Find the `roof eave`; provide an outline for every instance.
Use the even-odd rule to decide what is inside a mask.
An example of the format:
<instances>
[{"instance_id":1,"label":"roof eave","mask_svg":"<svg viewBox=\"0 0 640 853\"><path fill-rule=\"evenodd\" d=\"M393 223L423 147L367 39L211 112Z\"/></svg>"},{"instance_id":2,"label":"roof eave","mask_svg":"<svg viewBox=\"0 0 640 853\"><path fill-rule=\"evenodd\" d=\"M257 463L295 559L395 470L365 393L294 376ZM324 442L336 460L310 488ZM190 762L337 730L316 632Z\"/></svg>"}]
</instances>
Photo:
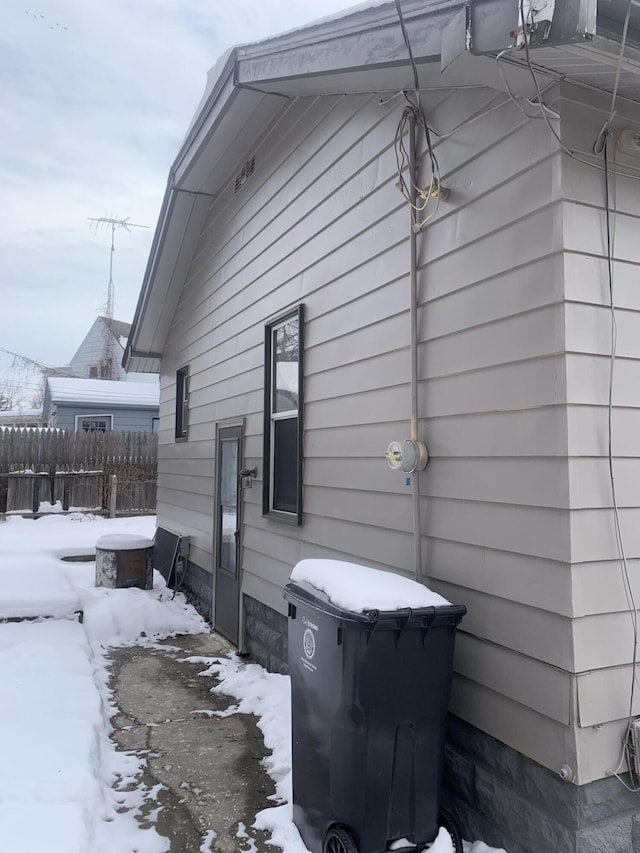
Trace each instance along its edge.
<instances>
[{"instance_id":1,"label":"roof eave","mask_svg":"<svg viewBox=\"0 0 640 853\"><path fill-rule=\"evenodd\" d=\"M395 90L412 87L412 77L394 3L369 8L256 43L233 48L218 68L218 76L210 76L205 96L170 171L163 202L123 362L126 371L158 372L170 317L175 307L211 198L218 192L246 151L228 142L241 127L243 145L250 146L261 124L247 119L260 107L266 116L277 114L279 99L342 92ZM469 4L461 0L403 0L403 11L422 83L437 81L441 86L474 84L499 87L495 55L473 56L469 49L467 28ZM622 37L607 18L590 42L576 29L574 51L590 45L593 61L605 64ZM513 52L507 69L515 94L533 95L531 80L523 59ZM563 56L553 47L536 48L535 63L542 73L561 79L553 63ZM496 9L499 15L512 14L514 3L507 0L475 0L472 6ZM570 5L584 20L584 9L593 10L596 0L566 0L563 15ZM636 62L635 31L630 31L627 49L631 66ZM640 76L633 77L632 88L640 101ZM609 13L618 0L607 0ZM446 39L448 56L445 62L443 45Z\"/></svg>"}]
</instances>

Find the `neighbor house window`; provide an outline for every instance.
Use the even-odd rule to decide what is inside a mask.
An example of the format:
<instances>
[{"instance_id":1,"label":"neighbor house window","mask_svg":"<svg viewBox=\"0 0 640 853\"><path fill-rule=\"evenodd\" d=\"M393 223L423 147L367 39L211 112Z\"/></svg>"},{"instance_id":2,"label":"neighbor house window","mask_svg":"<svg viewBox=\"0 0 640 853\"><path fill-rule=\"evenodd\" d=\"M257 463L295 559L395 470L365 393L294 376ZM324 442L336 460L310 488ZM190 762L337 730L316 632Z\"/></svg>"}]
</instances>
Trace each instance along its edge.
<instances>
[{"instance_id":1,"label":"neighbor house window","mask_svg":"<svg viewBox=\"0 0 640 853\"><path fill-rule=\"evenodd\" d=\"M95 365L93 365L89 367L89 378L97 378L98 374L98 367Z\"/></svg>"},{"instance_id":2,"label":"neighbor house window","mask_svg":"<svg viewBox=\"0 0 640 853\"><path fill-rule=\"evenodd\" d=\"M92 415L75 416L76 431L93 432L104 432L113 430L113 415L91 414Z\"/></svg>"},{"instance_id":3,"label":"neighbor house window","mask_svg":"<svg viewBox=\"0 0 640 853\"><path fill-rule=\"evenodd\" d=\"M188 409L189 387L189 366L178 369L176 376L176 406L175 439L186 439L188 434Z\"/></svg>"},{"instance_id":4,"label":"neighbor house window","mask_svg":"<svg viewBox=\"0 0 640 853\"><path fill-rule=\"evenodd\" d=\"M152 420L152 432L154 433L158 433L160 428L160 421L159 417L153 417Z\"/></svg>"},{"instance_id":5,"label":"neighbor house window","mask_svg":"<svg viewBox=\"0 0 640 853\"><path fill-rule=\"evenodd\" d=\"M303 335L303 306L299 306L296 310L267 325L265 332L265 375L264 462L263 511L302 524L302 435Z\"/></svg>"}]
</instances>

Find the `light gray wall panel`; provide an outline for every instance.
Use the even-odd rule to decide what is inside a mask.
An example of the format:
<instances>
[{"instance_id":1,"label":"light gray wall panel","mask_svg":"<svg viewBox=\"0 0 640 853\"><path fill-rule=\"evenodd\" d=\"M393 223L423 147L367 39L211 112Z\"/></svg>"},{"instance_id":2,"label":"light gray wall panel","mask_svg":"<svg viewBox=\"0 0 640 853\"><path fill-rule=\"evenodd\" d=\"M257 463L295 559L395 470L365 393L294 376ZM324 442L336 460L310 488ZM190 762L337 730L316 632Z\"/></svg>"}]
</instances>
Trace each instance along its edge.
<instances>
[{"instance_id":1,"label":"light gray wall panel","mask_svg":"<svg viewBox=\"0 0 640 853\"><path fill-rule=\"evenodd\" d=\"M592 561L574 564L572 568L573 612L576 616L586 616L598 613L609 613L629 610L628 589L624 577L620 558L607 561ZM628 559L627 566L632 593L636 602L640 602L640 559Z\"/></svg>"},{"instance_id":2,"label":"light gray wall panel","mask_svg":"<svg viewBox=\"0 0 640 853\"><path fill-rule=\"evenodd\" d=\"M533 358L513 364L498 365L477 370L471 369L461 373L433 379L427 383L422 396L420 415L424 417L519 409L562 404L565 394L564 355L558 354Z\"/></svg>"},{"instance_id":3,"label":"light gray wall panel","mask_svg":"<svg viewBox=\"0 0 640 853\"><path fill-rule=\"evenodd\" d=\"M560 562L568 562L570 558L570 543L568 523L569 512L551 508L534 507L433 498L429 501L427 517L427 528L430 535L443 539L522 554Z\"/></svg>"},{"instance_id":4,"label":"light gray wall panel","mask_svg":"<svg viewBox=\"0 0 640 853\"><path fill-rule=\"evenodd\" d=\"M211 520L214 422L246 418L246 457L259 466L254 488L244 494L243 591L286 613L280 589L302 557L333 557L412 574L411 497L403 478L387 468L383 453L390 440L409 436L408 209L397 189L393 137L402 106L393 101L380 108L376 95L308 100L290 105L277 128L255 147L257 171L236 195L229 187L213 203L172 326L163 361L162 412L173 425L175 369L189 363L191 382L188 442L173 444L170 428L163 429L160 454L162 516L193 529L199 556L211 570ZM537 731L520 733L517 743L543 762L550 760L547 742L560 740L558 720L566 720L571 656L567 444L563 342L561 159L543 122L527 122L502 93L474 90L426 95L430 118L443 139L436 143L443 176L451 194L420 239L421 427L434 458L422 479L426 568L440 592L469 606L460 658L466 719L511 738L525 702ZM301 301L306 311L304 525L298 529L261 516L264 323Z\"/></svg>"},{"instance_id":5,"label":"light gray wall panel","mask_svg":"<svg viewBox=\"0 0 640 853\"><path fill-rule=\"evenodd\" d=\"M580 563L591 561L601 562L620 559L620 552L613 522L613 513L611 509L574 509L571 513L571 545L573 562ZM620 507L619 520L625 554L629 558L636 558L640 553L640 507Z\"/></svg>"},{"instance_id":6,"label":"light gray wall panel","mask_svg":"<svg viewBox=\"0 0 640 853\"><path fill-rule=\"evenodd\" d=\"M569 406L567 412L570 447L574 456L608 456L608 407L604 404L597 406L590 405ZM638 450L638 436L640 432L640 407L636 408L614 408L612 414L612 447L614 457L634 457Z\"/></svg>"},{"instance_id":7,"label":"light gray wall panel","mask_svg":"<svg viewBox=\"0 0 640 853\"><path fill-rule=\"evenodd\" d=\"M569 618L572 614L570 598L572 586L571 568L565 563L543 560L536 557L432 537L427 542L427 572L437 582L443 581L498 597L502 597L532 607L547 610Z\"/></svg>"},{"instance_id":8,"label":"light gray wall panel","mask_svg":"<svg viewBox=\"0 0 640 853\"><path fill-rule=\"evenodd\" d=\"M634 649L634 635L632 615L628 612L594 614L574 620L575 665L577 671L598 670L607 667L616 667L631 663ZM624 693L628 703L629 694L626 689ZM630 688L631 682L630 676L627 683Z\"/></svg>"},{"instance_id":9,"label":"light gray wall panel","mask_svg":"<svg viewBox=\"0 0 640 853\"><path fill-rule=\"evenodd\" d=\"M467 413L425 418L425 432L432 455L450 458L461 457L510 457L523 456L527 457L562 456L566 453L567 439L566 409L559 404L554 406L534 407L511 411L499 410L481 413Z\"/></svg>"},{"instance_id":10,"label":"light gray wall panel","mask_svg":"<svg viewBox=\"0 0 640 853\"><path fill-rule=\"evenodd\" d=\"M609 389L611 366L611 313L606 248L606 225L603 160L600 156L595 168L565 156L562 169L563 227L565 238L565 267L567 374L570 516L574 626L575 668L581 673L576 684L580 725L607 730L606 749L581 736L578 760L588 774L599 775L616 768L621 747L621 732L616 744L610 733L618 730L612 724L628 715L631 684L630 663L635 645L628 593L624 579L624 556L634 597L639 594L640 448L640 312L638 235L640 223L639 181L619 174L610 182L616 210L610 218L615 228L614 299L617 334L612 396L611 429L609 433ZM563 137L569 147L589 152L611 106L608 98L562 86ZM640 106L619 100L613 128L638 125ZM609 442L612 450L621 537L621 544L616 536L609 465ZM616 154L616 169L639 173L637 160Z\"/></svg>"},{"instance_id":11,"label":"light gray wall panel","mask_svg":"<svg viewBox=\"0 0 640 853\"><path fill-rule=\"evenodd\" d=\"M565 269L566 293L567 300L606 306L610 303L609 289L607 278L607 263L605 258L571 252L566 252L563 257ZM640 290L637 286L637 264L632 262L624 262L616 260L613 265L615 286L614 293L614 304L618 307L634 311L640 311Z\"/></svg>"},{"instance_id":12,"label":"light gray wall panel","mask_svg":"<svg viewBox=\"0 0 640 853\"><path fill-rule=\"evenodd\" d=\"M421 337L426 340L519 314L562 301L561 285L563 273L563 256L559 254L534 260L530 264L473 282L467 286L447 293L431 296L432 282L426 269L424 291L427 301L420 313Z\"/></svg>"},{"instance_id":13,"label":"light gray wall panel","mask_svg":"<svg viewBox=\"0 0 640 853\"><path fill-rule=\"evenodd\" d=\"M566 725L571 722L572 683L570 675L559 668L543 663L505 647L484 641L460 629L456 639L456 671L469 680L476 681L543 715Z\"/></svg>"},{"instance_id":14,"label":"light gray wall panel","mask_svg":"<svg viewBox=\"0 0 640 853\"><path fill-rule=\"evenodd\" d=\"M577 457L569 460L569 482L572 508L578 509L599 508L611 508L612 503L609 462L608 458L596 457ZM636 457L613 458L613 470L616 486L616 502L619 507L636 508L640 500L640 458Z\"/></svg>"},{"instance_id":15,"label":"light gray wall panel","mask_svg":"<svg viewBox=\"0 0 640 853\"><path fill-rule=\"evenodd\" d=\"M492 690L472 679L456 676L454 680L450 708L453 713L464 718L468 708L473 707L475 725L507 745L528 756L535 755L538 762L558 773L563 763L576 768L576 748L572 728L508 698L498 691Z\"/></svg>"},{"instance_id":16,"label":"light gray wall panel","mask_svg":"<svg viewBox=\"0 0 640 853\"><path fill-rule=\"evenodd\" d=\"M577 677L579 723L582 728L600 725L603 718L609 721L626 720L631 706L629 701L632 675L632 666L619 666L619 667L589 671L581 674ZM635 690L632 711L633 716L640 715L640 695Z\"/></svg>"},{"instance_id":17,"label":"light gray wall panel","mask_svg":"<svg viewBox=\"0 0 640 853\"><path fill-rule=\"evenodd\" d=\"M559 668L569 673L573 671L572 636L572 619L541 609L534 608L496 596L491 596L441 581L438 584L438 591L452 602L464 600L468 607L462 629L466 633Z\"/></svg>"}]
</instances>

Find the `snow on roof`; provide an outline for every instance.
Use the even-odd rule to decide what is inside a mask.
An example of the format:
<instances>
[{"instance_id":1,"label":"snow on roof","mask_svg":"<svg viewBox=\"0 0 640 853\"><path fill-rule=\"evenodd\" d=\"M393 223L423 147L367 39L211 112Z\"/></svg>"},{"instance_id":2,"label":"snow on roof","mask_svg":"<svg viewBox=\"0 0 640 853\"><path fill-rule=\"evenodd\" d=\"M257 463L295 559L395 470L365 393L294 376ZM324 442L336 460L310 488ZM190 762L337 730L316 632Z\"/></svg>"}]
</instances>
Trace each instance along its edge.
<instances>
[{"instance_id":1,"label":"snow on roof","mask_svg":"<svg viewBox=\"0 0 640 853\"><path fill-rule=\"evenodd\" d=\"M252 45L259 45L298 32L311 29L318 26L339 21L349 16L381 6L392 5L393 0L365 0L364 2L358 3L322 17L312 20L307 23L249 43L245 46Z\"/></svg>"},{"instance_id":2,"label":"snow on roof","mask_svg":"<svg viewBox=\"0 0 640 853\"><path fill-rule=\"evenodd\" d=\"M154 376L153 381L139 382L129 382L94 379L68 378L51 377L47 380L50 398L54 402L90 403L104 405L115 405L137 407L155 407L159 405L159 386L158 377Z\"/></svg>"},{"instance_id":3,"label":"snow on roof","mask_svg":"<svg viewBox=\"0 0 640 853\"><path fill-rule=\"evenodd\" d=\"M185 139L188 138L208 99L214 89L226 66L230 57L234 51L261 45L300 32L306 31L325 24L336 22L348 17L381 6L390 5L394 0L366 0L362 2L319 18L314 19L309 22L258 40L237 45L226 50L209 70L203 95L185 135Z\"/></svg>"},{"instance_id":4,"label":"snow on roof","mask_svg":"<svg viewBox=\"0 0 640 853\"><path fill-rule=\"evenodd\" d=\"M13 419L17 418L22 419L42 417L42 408L28 407L17 406L17 407L10 409L0 411L0 418L5 419L11 418Z\"/></svg>"}]
</instances>

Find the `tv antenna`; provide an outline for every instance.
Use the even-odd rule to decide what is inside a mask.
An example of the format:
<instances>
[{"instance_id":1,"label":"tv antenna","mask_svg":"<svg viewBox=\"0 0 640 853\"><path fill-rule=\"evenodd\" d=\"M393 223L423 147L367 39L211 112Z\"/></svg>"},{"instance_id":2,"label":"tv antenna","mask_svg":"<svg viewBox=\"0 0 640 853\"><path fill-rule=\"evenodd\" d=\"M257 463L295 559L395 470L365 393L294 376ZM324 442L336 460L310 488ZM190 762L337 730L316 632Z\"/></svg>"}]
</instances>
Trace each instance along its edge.
<instances>
[{"instance_id":1,"label":"tv antenna","mask_svg":"<svg viewBox=\"0 0 640 853\"><path fill-rule=\"evenodd\" d=\"M99 218L87 218L95 224L93 229L97 232L102 225L110 225L111 233L110 261L109 266L109 280L107 293L106 316L111 320L113 319L114 303L113 262L113 257L115 250L115 230L123 228L129 232L132 228L148 228L148 226L138 224L130 222L130 218L115 218L106 216Z\"/></svg>"},{"instance_id":2,"label":"tv antenna","mask_svg":"<svg viewBox=\"0 0 640 853\"><path fill-rule=\"evenodd\" d=\"M105 314L109 328L105 336L104 345L100 367L100 378L109 379L114 378L114 370L112 354L113 342L113 330L112 325L114 309L113 257L115 252L115 233L117 229L124 229L129 231L133 228L149 228L147 226L130 222L130 218L118 218L105 216L100 218L87 218L94 223L93 227L96 233L103 226L109 226L111 230L111 238L108 287Z\"/></svg>"}]
</instances>

